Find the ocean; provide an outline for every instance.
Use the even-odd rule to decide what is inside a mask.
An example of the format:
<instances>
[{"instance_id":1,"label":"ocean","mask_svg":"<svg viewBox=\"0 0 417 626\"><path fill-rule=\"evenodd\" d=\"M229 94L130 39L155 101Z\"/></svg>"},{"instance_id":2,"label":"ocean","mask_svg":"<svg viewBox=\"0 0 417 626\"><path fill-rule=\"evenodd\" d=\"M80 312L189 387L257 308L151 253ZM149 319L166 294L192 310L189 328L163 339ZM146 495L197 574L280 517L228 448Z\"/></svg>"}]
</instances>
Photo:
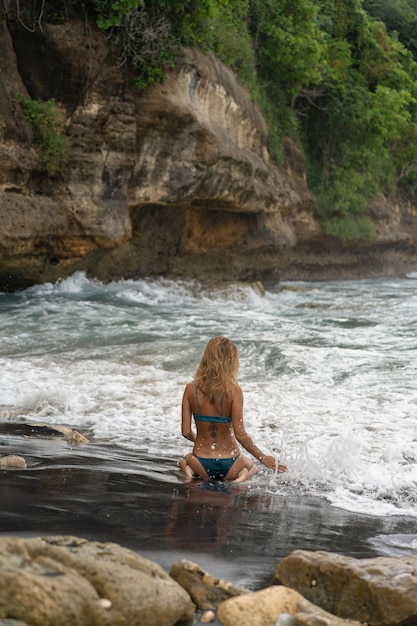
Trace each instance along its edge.
<instances>
[{"instance_id":1,"label":"ocean","mask_svg":"<svg viewBox=\"0 0 417 626\"><path fill-rule=\"evenodd\" d=\"M125 472L151 474L152 478L175 483L178 479L177 461L192 445L180 435L181 398L186 383L191 381L208 339L223 334L238 344L240 359L239 381L244 393L245 427L260 448L288 466L288 473L278 475L263 467L249 488L257 494L319 498L344 511L380 517L417 517L417 280L411 278L350 281L282 283L262 289L255 285L208 287L195 282L160 279L121 280L107 285L78 273L55 284L38 285L16 293L0 293L0 420L11 422L32 421L69 426L82 432L93 442L110 442L118 450ZM146 467L146 459L163 459L157 470ZM417 533L403 539L417 551Z\"/></svg>"}]
</instances>

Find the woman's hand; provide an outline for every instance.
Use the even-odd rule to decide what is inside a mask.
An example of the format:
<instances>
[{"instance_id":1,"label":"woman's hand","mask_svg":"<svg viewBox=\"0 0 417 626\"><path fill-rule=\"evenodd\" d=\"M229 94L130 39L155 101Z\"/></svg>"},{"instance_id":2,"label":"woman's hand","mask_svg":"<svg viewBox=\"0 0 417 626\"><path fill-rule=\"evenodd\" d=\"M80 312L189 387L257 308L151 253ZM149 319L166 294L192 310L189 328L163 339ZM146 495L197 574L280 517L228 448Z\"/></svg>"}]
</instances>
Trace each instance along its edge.
<instances>
[{"instance_id":1,"label":"woman's hand","mask_svg":"<svg viewBox=\"0 0 417 626\"><path fill-rule=\"evenodd\" d=\"M275 457L271 455L265 455L264 457L259 460L268 468L278 472L278 473L282 473L286 471L287 471L287 466L283 464L277 463L277 461Z\"/></svg>"}]
</instances>

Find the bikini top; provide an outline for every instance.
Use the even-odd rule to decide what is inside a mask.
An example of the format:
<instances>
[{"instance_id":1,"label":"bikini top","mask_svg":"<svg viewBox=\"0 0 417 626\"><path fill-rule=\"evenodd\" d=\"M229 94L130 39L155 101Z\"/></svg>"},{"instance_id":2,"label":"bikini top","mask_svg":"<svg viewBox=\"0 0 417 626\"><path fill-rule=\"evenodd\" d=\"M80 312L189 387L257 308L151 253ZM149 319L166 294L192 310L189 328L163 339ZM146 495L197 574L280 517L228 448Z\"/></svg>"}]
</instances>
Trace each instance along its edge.
<instances>
[{"instance_id":1,"label":"bikini top","mask_svg":"<svg viewBox=\"0 0 417 626\"><path fill-rule=\"evenodd\" d=\"M231 416L209 416L201 414L201 409L199 404L196 384L194 384L194 388L196 400L197 405L199 413L198 414L194 414L194 418L196 422L202 422L223 423L230 423L232 420ZM223 402L225 393L223 393L221 404L221 408L220 412L222 413L223 406Z\"/></svg>"}]
</instances>

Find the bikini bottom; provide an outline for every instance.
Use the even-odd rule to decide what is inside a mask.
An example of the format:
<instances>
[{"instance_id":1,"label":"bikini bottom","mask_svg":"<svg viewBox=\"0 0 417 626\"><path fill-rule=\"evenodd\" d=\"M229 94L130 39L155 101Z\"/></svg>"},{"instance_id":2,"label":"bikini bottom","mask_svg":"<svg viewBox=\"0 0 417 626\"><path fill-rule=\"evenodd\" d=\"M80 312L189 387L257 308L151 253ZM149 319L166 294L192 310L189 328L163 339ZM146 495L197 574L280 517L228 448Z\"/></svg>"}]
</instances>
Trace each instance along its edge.
<instances>
[{"instance_id":1,"label":"bikini bottom","mask_svg":"<svg viewBox=\"0 0 417 626\"><path fill-rule=\"evenodd\" d=\"M196 456L199 461L207 473L211 480L223 481L225 477L236 460L239 456L238 454L236 457L226 458L208 458Z\"/></svg>"}]
</instances>

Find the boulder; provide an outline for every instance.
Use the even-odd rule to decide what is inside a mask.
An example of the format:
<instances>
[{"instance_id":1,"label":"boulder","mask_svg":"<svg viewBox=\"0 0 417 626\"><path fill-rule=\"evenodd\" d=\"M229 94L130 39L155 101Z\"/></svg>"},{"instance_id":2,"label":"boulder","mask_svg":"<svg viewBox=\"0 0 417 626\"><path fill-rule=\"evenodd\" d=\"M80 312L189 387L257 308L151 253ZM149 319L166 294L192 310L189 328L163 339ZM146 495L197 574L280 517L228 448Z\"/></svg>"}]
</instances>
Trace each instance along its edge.
<instances>
[{"instance_id":1,"label":"boulder","mask_svg":"<svg viewBox=\"0 0 417 626\"><path fill-rule=\"evenodd\" d=\"M0 620L19 620L33 626L183 626L193 623L195 608L188 594L156 564L129 550L112 543L90 542L81 538L57 536L25 539L10 537L0 537Z\"/></svg>"},{"instance_id":2,"label":"boulder","mask_svg":"<svg viewBox=\"0 0 417 626\"><path fill-rule=\"evenodd\" d=\"M352 626L360 626L359 622L348 621L335 617L309 602L298 592L282 586L275 586L227 600L221 604L217 612L217 618L223 626Z\"/></svg>"},{"instance_id":3,"label":"boulder","mask_svg":"<svg viewBox=\"0 0 417 626\"><path fill-rule=\"evenodd\" d=\"M285 585L297 591L310 601L336 616L348 619L353 619L376 626L392 626L400 624L417 624L417 555L398 558L380 557L365 559L359 559L323 551L311 552L296 549L276 566L271 584Z\"/></svg>"},{"instance_id":4,"label":"boulder","mask_svg":"<svg viewBox=\"0 0 417 626\"><path fill-rule=\"evenodd\" d=\"M187 560L183 560L172 564L170 571L170 576L180 584L189 594L197 608L204 610L217 608L221 602L229 598L250 592L246 590L237 588L229 582L214 577L205 571L196 564Z\"/></svg>"}]
</instances>

